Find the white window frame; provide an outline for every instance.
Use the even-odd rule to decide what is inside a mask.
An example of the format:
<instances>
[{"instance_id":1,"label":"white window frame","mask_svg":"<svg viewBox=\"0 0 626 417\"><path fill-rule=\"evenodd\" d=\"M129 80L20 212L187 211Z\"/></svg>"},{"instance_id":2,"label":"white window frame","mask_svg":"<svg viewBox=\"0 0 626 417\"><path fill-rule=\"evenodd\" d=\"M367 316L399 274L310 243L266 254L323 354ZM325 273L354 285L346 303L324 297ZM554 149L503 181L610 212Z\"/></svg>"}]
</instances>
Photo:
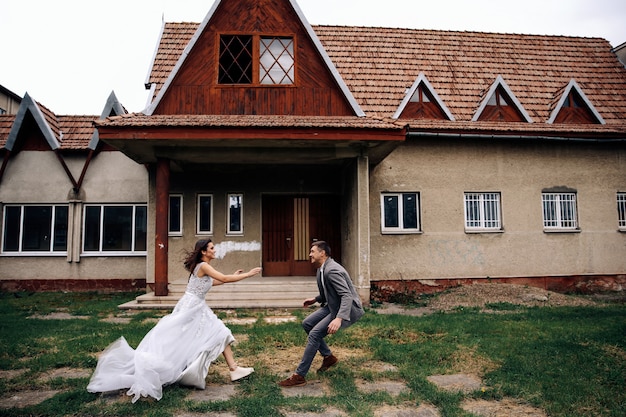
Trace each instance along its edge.
<instances>
[{"instance_id":1,"label":"white window frame","mask_svg":"<svg viewBox=\"0 0 626 417\"><path fill-rule=\"evenodd\" d=\"M542 192L542 214L544 231L579 231L577 209L577 196L575 192ZM563 218L564 210L568 210L571 214L570 218ZM549 210L548 203L554 206L554 210Z\"/></svg>"},{"instance_id":2,"label":"white window frame","mask_svg":"<svg viewBox=\"0 0 626 417\"><path fill-rule=\"evenodd\" d=\"M382 192L380 201L381 215L381 232L384 234L417 234L421 233L421 209L420 192ZM414 195L416 200L416 228L405 227L404 222L404 196L409 194ZM386 215L385 208L385 198L397 198L398 203L398 207L396 215L398 219L398 227L385 226L385 219Z\"/></svg>"},{"instance_id":3,"label":"white window frame","mask_svg":"<svg viewBox=\"0 0 626 417\"><path fill-rule=\"evenodd\" d=\"M70 213L69 206L65 204L7 204L3 206L2 215L2 230L0 250L2 255L19 256L67 256L70 238L69 233ZM24 212L26 207L52 207L51 217L50 243L49 245L50 249L46 251L29 251L23 249L24 221ZM5 251L6 217L6 212L9 207L20 207L19 231L18 242L19 247L17 251ZM66 250L54 250L54 246L56 217L56 212L58 207L63 207L67 209L68 213L68 223L66 233Z\"/></svg>"},{"instance_id":4,"label":"white window frame","mask_svg":"<svg viewBox=\"0 0 626 417\"><path fill-rule=\"evenodd\" d=\"M243 224L244 217L243 213L244 209L244 202L242 193L229 193L227 197L227 235L243 235L244 231L244 222ZM235 230L231 229L231 217L232 199L238 198L240 203L239 220L240 230Z\"/></svg>"},{"instance_id":5,"label":"white window frame","mask_svg":"<svg viewBox=\"0 0 626 417\"><path fill-rule=\"evenodd\" d=\"M618 192L616 197L618 214L618 230L626 232L626 192Z\"/></svg>"},{"instance_id":6,"label":"white window frame","mask_svg":"<svg viewBox=\"0 0 626 417\"><path fill-rule=\"evenodd\" d=\"M146 230L147 228L147 219L148 213L147 204L134 204L122 203L120 204L108 203L106 204L84 204L83 209L81 255L86 257L93 256L146 256L148 243L146 240L146 250L136 250L137 241L136 236L137 226L136 221L138 208L144 208L146 212ZM109 207L132 207L131 234L131 249L126 251L113 251L103 250L104 228L104 220L105 210ZM85 250L86 233L87 209L92 207L100 207L99 230L99 235L98 250Z\"/></svg>"},{"instance_id":7,"label":"white window frame","mask_svg":"<svg viewBox=\"0 0 626 417\"><path fill-rule=\"evenodd\" d=\"M183 236L183 194L170 194L168 203L171 208L171 203L172 199L179 199L179 220L180 230L172 230L171 226L171 222L172 216L171 210L168 210L168 236Z\"/></svg>"},{"instance_id":8,"label":"white window frame","mask_svg":"<svg viewBox=\"0 0 626 417\"><path fill-rule=\"evenodd\" d=\"M196 208L196 214L197 212L196 221L196 231L197 235L212 235L214 222L213 223L214 211L214 198L213 194L202 193L197 195ZM206 230L201 230L201 220L202 213L201 202L202 198L206 198L206 197L210 198L210 205L209 209L210 211L208 220L209 224L209 228Z\"/></svg>"},{"instance_id":9,"label":"white window frame","mask_svg":"<svg viewBox=\"0 0 626 417\"><path fill-rule=\"evenodd\" d=\"M501 192L464 192L464 220L466 232L497 232L502 231L502 227ZM470 204L475 202L478 203L478 211L470 210Z\"/></svg>"}]
</instances>

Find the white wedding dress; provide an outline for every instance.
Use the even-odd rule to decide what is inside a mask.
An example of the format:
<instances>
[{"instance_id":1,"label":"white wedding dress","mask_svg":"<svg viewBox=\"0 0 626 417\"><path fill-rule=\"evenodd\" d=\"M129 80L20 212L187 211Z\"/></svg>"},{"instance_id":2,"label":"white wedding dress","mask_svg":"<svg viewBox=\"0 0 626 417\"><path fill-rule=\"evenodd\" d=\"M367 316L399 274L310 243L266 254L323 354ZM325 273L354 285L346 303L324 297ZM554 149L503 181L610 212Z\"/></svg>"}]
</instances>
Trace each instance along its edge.
<instances>
[{"instance_id":1,"label":"white wedding dress","mask_svg":"<svg viewBox=\"0 0 626 417\"><path fill-rule=\"evenodd\" d=\"M231 332L206 304L205 296L212 286L212 279L207 276L200 278L196 276L201 264L198 264L192 273L185 293L176 305L172 313L162 318L146 335L135 350L130 347L125 338L121 337L106 348L100 357L96 368L87 388L89 392L105 392L129 388L127 395L133 396L132 403L136 402L141 396L150 396L160 401L162 394L162 387L177 382L183 385L204 389L210 363L214 361L234 339Z\"/></svg>"}]
</instances>

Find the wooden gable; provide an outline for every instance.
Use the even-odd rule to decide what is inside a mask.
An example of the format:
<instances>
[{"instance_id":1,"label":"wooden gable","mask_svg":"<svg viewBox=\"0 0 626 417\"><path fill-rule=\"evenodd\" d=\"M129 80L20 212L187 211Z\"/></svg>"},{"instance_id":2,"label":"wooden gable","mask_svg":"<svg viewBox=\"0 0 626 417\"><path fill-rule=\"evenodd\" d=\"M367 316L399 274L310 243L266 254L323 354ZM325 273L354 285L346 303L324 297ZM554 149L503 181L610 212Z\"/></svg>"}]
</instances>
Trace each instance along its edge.
<instances>
[{"instance_id":1,"label":"wooden gable","mask_svg":"<svg viewBox=\"0 0 626 417\"><path fill-rule=\"evenodd\" d=\"M334 74L329 60L325 60L319 42L312 38L313 32L307 30L308 23L302 19L290 0L218 0L207 17L206 25L201 25L175 67L164 89L156 99L156 105L150 114L157 115L287 115L310 116L348 116L356 114L355 109L337 81L338 74ZM292 59L292 71L287 83L261 84L262 70L259 57L262 41L269 39L286 40L292 50L286 54ZM250 72L242 81L239 76L234 82L219 75L220 65L225 66L220 57L226 43L234 38L245 41L245 45L238 45L239 51L232 52L230 56L238 56L241 51L250 55L249 61L237 69Z\"/></svg>"},{"instance_id":2,"label":"wooden gable","mask_svg":"<svg viewBox=\"0 0 626 417\"><path fill-rule=\"evenodd\" d=\"M605 124L604 120L594 107L575 80L573 78L565 88L558 103L552 113L548 123L563 124Z\"/></svg>"}]
</instances>

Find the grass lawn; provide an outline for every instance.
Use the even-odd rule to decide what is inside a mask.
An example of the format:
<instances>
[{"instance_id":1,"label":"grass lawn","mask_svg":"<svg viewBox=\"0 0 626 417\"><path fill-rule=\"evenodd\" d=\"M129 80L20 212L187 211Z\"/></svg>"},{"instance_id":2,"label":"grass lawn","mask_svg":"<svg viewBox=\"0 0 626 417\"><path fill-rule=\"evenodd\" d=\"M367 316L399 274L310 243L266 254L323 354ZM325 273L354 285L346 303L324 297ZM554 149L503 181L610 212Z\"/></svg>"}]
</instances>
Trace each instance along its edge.
<instances>
[{"instance_id":1,"label":"grass lawn","mask_svg":"<svg viewBox=\"0 0 626 417\"><path fill-rule=\"evenodd\" d=\"M171 416L194 413L209 415L213 412L229 412L239 416L280 416L289 413L321 412L331 406L350 416L374 416L376 410L383 406L428 404L437 408L443 417L475 416L462 408L465 402L473 400L491 401L513 399L541 410L548 416L601 416L622 417L626 415L626 307L622 304L603 304L591 307L528 307L494 304L490 313L474 308L461 308L448 312L418 316L380 314L372 307L359 323L331 337L328 344L340 354L341 363L329 372L318 376L313 369L307 378L329 387L323 397L285 397L276 383L295 368L305 345L305 335L299 323L309 311L297 310L292 312L298 320L279 324L268 324L262 319L268 313L261 311L238 311L237 316L259 318L253 324L228 324L239 341L234 350L238 361L257 370L250 378L236 385L237 395L225 401L199 402L187 399L191 389L175 386L165 387L162 401L143 399L132 405L123 395L121 400L109 401L85 389L97 361L97 354L122 334L134 348L165 311L145 311L129 314L116 308L137 294L52 293L18 294L1 293L0 298L0 376L0 399L31 390L58 391L54 396L38 404L21 408L0 408L1 416ZM481 387L471 392L448 392L429 382L429 375L470 374L482 379ZM383 392L366 393L357 388L361 381L401 381L409 388L395 397ZM209 371L208 383L229 384L221 358ZM87 370L86 375L76 378L41 378L54 370L64 368ZM50 319L49 313L61 313L79 317L75 319ZM123 321L102 319L123 316ZM225 319L226 313L216 312Z\"/></svg>"}]
</instances>

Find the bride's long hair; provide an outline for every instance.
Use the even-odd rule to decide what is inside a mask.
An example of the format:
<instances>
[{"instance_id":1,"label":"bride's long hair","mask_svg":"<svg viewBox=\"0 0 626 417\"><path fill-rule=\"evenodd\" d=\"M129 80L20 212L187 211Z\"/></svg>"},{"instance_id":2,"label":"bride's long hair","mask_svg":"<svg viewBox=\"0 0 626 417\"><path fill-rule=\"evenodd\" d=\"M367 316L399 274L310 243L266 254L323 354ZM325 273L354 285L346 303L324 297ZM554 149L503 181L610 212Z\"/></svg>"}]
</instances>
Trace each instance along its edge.
<instances>
[{"instance_id":1,"label":"bride's long hair","mask_svg":"<svg viewBox=\"0 0 626 417\"><path fill-rule=\"evenodd\" d=\"M202 251L207 249L208 244L213 241L210 239L202 239L197 241L193 250L194 251L187 251L183 262L186 270L192 273L195 269L197 265L201 262L202 255Z\"/></svg>"}]
</instances>

